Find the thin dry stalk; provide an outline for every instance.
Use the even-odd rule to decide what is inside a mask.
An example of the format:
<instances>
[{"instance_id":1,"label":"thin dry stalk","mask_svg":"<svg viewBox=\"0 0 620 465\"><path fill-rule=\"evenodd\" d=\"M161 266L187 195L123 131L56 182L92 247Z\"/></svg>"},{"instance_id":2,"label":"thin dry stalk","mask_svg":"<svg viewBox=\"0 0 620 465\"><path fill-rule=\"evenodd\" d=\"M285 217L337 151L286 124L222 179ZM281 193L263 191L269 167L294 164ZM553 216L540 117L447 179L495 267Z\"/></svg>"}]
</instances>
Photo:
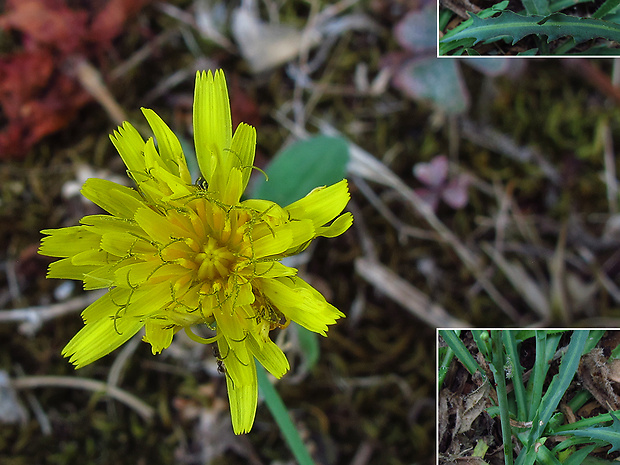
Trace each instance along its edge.
<instances>
[{"instance_id":1,"label":"thin dry stalk","mask_svg":"<svg viewBox=\"0 0 620 465\"><path fill-rule=\"evenodd\" d=\"M432 302L428 296L392 271L377 261L359 257L355 262L355 269L358 274L388 297L395 301L431 327L470 327L467 323L453 317L441 306Z\"/></svg>"},{"instance_id":2,"label":"thin dry stalk","mask_svg":"<svg viewBox=\"0 0 620 465\"><path fill-rule=\"evenodd\" d=\"M14 389L24 389L46 387L62 387L76 389L81 389L106 394L131 408L142 417L146 421L150 421L156 412L153 408L135 396L115 386L111 386L104 382L95 380L73 377L51 376L26 376L13 379L11 384Z\"/></svg>"},{"instance_id":3,"label":"thin dry stalk","mask_svg":"<svg viewBox=\"0 0 620 465\"><path fill-rule=\"evenodd\" d=\"M35 306L12 310L0 311L0 323L21 322L20 331L25 334L30 335L34 335L45 322L83 309L105 294L108 290L95 290L87 293L83 295L61 303L44 306Z\"/></svg>"}]
</instances>

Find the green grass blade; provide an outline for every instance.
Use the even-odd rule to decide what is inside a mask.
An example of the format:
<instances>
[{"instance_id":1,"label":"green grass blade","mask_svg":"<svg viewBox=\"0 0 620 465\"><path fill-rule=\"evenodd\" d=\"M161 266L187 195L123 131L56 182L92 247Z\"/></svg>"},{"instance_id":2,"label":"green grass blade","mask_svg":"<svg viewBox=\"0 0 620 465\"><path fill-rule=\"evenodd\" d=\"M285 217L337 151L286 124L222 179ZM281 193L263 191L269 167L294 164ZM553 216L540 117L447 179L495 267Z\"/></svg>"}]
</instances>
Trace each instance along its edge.
<instances>
[{"instance_id":1,"label":"green grass blade","mask_svg":"<svg viewBox=\"0 0 620 465\"><path fill-rule=\"evenodd\" d=\"M451 347L447 347L446 352L442 358L441 362L438 368L438 389L441 390L445 377L449 369L449 367L453 359L455 354Z\"/></svg>"},{"instance_id":2,"label":"green grass blade","mask_svg":"<svg viewBox=\"0 0 620 465\"><path fill-rule=\"evenodd\" d=\"M561 465L561 463L547 447L543 444L541 444L538 449L537 454L536 461L541 465Z\"/></svg>"},{"instance_id":3,"label":"green grass blade","mask_svg":"<svg viewBox=\"0 0 620 465\"><path fill-rule=\"evenodd\" d=\"M483 377L486 378L486 374L476 361L460 339L456 334L455 330L441 330L439 332L443 339L454 352L456 356L459 360L472 375L474 375L476 371L480 371Z\"/></svg>"},{"instance_id":4,"label":"green grass blade","mask_svg":"<svg viewBox=\"0 0 620 465\"><path fill-rule=\"evenodd\" d=\"M267 377L265 370L261 364L257 362L256 365L259 389L263 396L266 404L274 418L287 444L299 465L315 465L315 464L291 420L287 409L277 391Z\"/></svg>"},{"instance_id":5,"label":"green grass blade","mask_svg":"<svg viewBox=\"0 0 620 465\"><path fill-rule=\"evenodd\" d=\"M592 445L583 448L571 454L568 458L563 461L564 465L580 465L591 452L595 449L596 445Z\"/></svg>"},{"instance_id":6,"label":"green grass blade","mask_svg":"<svg viewBox=\"0 0 620 465\"><path fill-rule=\"evenodd\" d=\"M573 379L577 370L582 353L588 339L589 334L589 330L575 330L573 334L567 350L562 359L560 366L559 373L555 375L540 403L540 406L533 419L533 426L528 436L525 446L522 450L517 459L517 465L532 465L536 459L536 453L535 449L536 443L540 438L548 423Z\"/></svg>"},{"instance_id":7,"label":"green grass blade","mask_svg":"<svg viewBox=\"0 0 620 465\"><path fill-rule=\"evenodd\" d=\"M528 420L532 420L539 407L542 397L542 391L549 367L549 361L553 356L561 338L562 333L553 333L543 330L537 330L535 334L536 340L536 356L534 368L527 387L529 408Z\"/></svg>"},{"instance_id":8,"label":"green grass blade","mask_svg":"<svg viewBox=\"0 0 620 465\"><path fill-rule=\"evenodd\" d=\"M588 338L589 330L576 330L573 334L567 350L562 359L560 366L559 372L554 378L551 384L542 399L538 425L532 431L536 433L537 437L541 435L547 423L553 414L573 379L577 370L582 353Z\"/></svg>"},{"instance_id":9,"label":"green grass blade","mask_svg":"<svg viewBox=\"0 0 620 465\"><path fill-rule=\"evenodd\" d=\"M593 0L552 0L549 4L551 12L558 12L564 9L572 7L580 3L588 3Z\"/></svg>"},{"instance_id":10,"label":"green grass blade","mask_svg":"<svg viewBox=\"0 0 620 465\"><path fill-rule=\"evenodd\" d=\"M602 18L608 14L614 11L620 4L620 0L606 0L597 10L596 12L592 14L592 18Z\"/></svg>"},{"instance_id":11,"label":"green grass blade","mask_svg":"<svg viewBox=\"0 0 620 465\"><path fill-rule=\"evenodd\" d=\"M607 330L591 330L587 341L583 351L582 355L588 353L597 346L600 340L603 336Z\"/></svg>"},{"instance_id":12,"label":"green grass blade","mask_svg":"<svg viewBox=\"0 0 620 465\"><path fill-rule=\"evenodd\" d=\"M515 331L505 330L507 331L503 331L503 339L512 372L512 379L515 395L517 407L517 420L522 421L526 421L528 413L527 409L526 392L522 377L523 369L520 363L520 359L515 336Z\"/></svg>"},{"instance_id":13,"label":"green grass blade","mask_svg":"<svg viewBox=\"0 0 620 465\"><path fill-rule=\"evenodd\" d=\"M488 330L471 330L472 336L480 352L486 360L492 358L492 349L490 337Z\"/></svg>"},{"instance_id":14,"label":"green grass blade","mask_svg":"<svg viewBox=\"0 0 620 465\"><path fill-rule=\"evenodd\" d=\"M510 418L508 401L506 387L506 380L504 368L505 363L504 352L504 348L502 340L502 331L498 330L492 330L491 335L493 350L492 362L490 366L494 376L499 407L504 450L505 465L513 465L512 429L510 423Z\"/></svg>"}]
</instances>

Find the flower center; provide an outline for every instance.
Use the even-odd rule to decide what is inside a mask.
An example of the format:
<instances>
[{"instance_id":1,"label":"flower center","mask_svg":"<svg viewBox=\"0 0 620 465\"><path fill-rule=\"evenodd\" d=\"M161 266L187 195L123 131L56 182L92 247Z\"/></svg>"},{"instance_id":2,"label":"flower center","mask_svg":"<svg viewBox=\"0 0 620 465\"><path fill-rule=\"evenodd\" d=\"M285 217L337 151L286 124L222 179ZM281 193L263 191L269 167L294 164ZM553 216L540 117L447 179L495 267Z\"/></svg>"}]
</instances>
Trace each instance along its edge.
<instances>
[{"instance_id":1,"label":"flower center","mask_svg":"<svg viewBox=\"0 0 620 465\"><path fill-rule=\"evenodd\" d=\"M206 243L203 247L203 252L197 253L194 257L194 262L198 265L197 278L202 281L213 281L227 277L233 270L234 265L237 261L234 252L227 247L227 244L221 245L212 237L208 237Z\"/></svg>"},{"instance_id":2,"label":"flower center","mask_svg":"<svg viewBox=\"0 0 620 465\"><path fill-rule=\"evenodd\" d=\"M192 282L201 286L203 293L208 294L223 287L234 288L239 274L253 259L250 235L251 213L240 208L217 204L207 199L197 198L185 204L186 209L179 211L175 209L168 212L168 218L175 227L175 231L170 234L172 242L164 247L161 253L162 259L173 261L192 271ZM227 282L232 278L234 282Z\"/></svg>"}]
</instances>

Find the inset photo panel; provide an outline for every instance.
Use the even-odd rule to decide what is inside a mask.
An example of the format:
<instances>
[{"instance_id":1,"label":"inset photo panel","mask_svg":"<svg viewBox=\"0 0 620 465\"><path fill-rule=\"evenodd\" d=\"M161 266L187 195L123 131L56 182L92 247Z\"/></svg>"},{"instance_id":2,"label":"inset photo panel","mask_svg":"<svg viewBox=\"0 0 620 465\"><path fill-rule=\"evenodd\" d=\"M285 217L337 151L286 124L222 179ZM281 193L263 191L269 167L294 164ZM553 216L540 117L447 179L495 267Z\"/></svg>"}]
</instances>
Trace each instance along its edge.
<instances>
[{"instance_id":1,"label":"inset photo panel","mask_svg":"<svg viewBox=\"0 0 620 465\"><path fill-rule=\"evenodd\" d=\"M437 329L437 455L439 464L517 465L548 464L567 464L571 465L617 463L620 457L620 329Z\"/></svg>"},{"instance_id":2,"label":"inset photo panel","mask_svg":"<svg viewBox=\"0 0 620 465\"><path fill-rule=\"evenodd\" d=\"M578 56L609 56L620 55L620 1L616 0L439 0L437 20L438 30L438 56L545 56L549 57Z\"/></svg>"}]
</instances>

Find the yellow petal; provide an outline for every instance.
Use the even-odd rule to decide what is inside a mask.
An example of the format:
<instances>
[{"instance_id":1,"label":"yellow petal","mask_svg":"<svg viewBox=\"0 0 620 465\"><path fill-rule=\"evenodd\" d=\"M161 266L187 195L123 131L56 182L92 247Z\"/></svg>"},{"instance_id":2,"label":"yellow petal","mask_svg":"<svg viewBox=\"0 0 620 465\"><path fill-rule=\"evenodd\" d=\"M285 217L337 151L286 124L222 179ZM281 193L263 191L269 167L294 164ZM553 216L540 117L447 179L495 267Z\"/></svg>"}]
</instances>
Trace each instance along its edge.
<instances>
[{"instance_id":1,"label":"yellow petal","mask_svg":"<svg viewBox=\"0 0 620 465\"><path fill-rule=\"evenodd\" d=\"M145 335L143 338L144 341L150 343L152 347L153 356L159 353L164 349L169 347L172 341L175 331L175 327L172 327L168 324L162 324L156 320L148 320L145 325Z\"/></svg>"},{"instance_id":2,"label":"yellow petal","mask_svg":"<svg viewBox=\"0 0 620 465\"><path fill-rule=\"evenodd\" d=\"M185 237L187 234L185 230L169 221L166 217L156 212L150 208L140 208L135 213L134 217L136 221L145 232L154 240L161 243L166 244L171 241L171 237Z\"/></svg>"},{"instance_id":3,"label":"yellow petal","mask_svg":"<svg viewBox=\"0 0 620 465\"><path fill-rule=\"evenodd\" d=\"M211 72L197 72L194 95L193 118L194 137L197 160L202 174L206 182L210 184L218 162L222 160L225 150L230 148L232 133L232 123L228 93L223 71L217 70L214 77Z\"/></svg>"},{"instance_id":4,"label":"yellow petal","mask_svg":"<svg viewBox=\"0 0 620 465\"><path fill-rule=\"evenodd\" d=\"M49 229L43 230L40 232L49 236L42 238L42 243L39 252L43 255L54 257L70 257L82 252L94 249L98 249L101 238L99 234L92 232L88 227L82 226L73 226L59 229Z\"/></svg>"},{"instance_id":5,"label":"yellow petal","mask_svg":"<svg viewBox=\"0 0 620 465\"><path fill-rule=\"evenodd\" d=\"M152 260L151 261L141 262L127 265L115 271L115 282L117 286L131 289L147 281L162 264Z\"/></svg>"},{"instance_id":6,"label":"yellow petal","mask_svg":"<svg viewBox=\"0 0 620 465\"><path fill-rule=\"evenodd\" d=\"M242 342L233 342L225 337L220 337L217 341L220 359L224 361L227 375L234 384L239 386L243 385L252 384L251 372L247 369L250 365L254 364L254 360L248 352L245 344L245 340ZM239 357L241 350L245 350L245 354ZM218 325L218 335L221 333ZM244 358L243 362L240 358ZM240 350L241 346L244 348Z\"/></svg>"},{"instance_id":7,"label":"yellow petal","mask_svg":"<svg viewBox=\"0 0 620 465\"><path fill-rule=\"evenodd\" d=\"M234 362L226 360L225 364L227 376L226 377L233 430L235 434L241 434L248 433L252 428L254 421L256 412L258 393L258 385L255 364L253 360L249 365L242 368L247 372L246 378L250 379L249 383L241 384L234 382L228 374L230 367Z\"/></svg>"},{"instance_id":8,"label":"yellow petal","mask_svg":"<svg viewBox=\"0 0 620 465\"><path fill-rule=\"evenodd\" d=\"M143 108L141 109L151 128L157 141L159 152L169 171L173 174L180 177L186 184L192 184L191 176L189 172L184 154L179 140L162 119L151 109Z\"/></svg>"},{"instance_id":9,"label":"yellow petal","mask_svg":"<svg viewBox=\"0 0 620 465\"><path fill-rule=\"evenodd\" d=\"M287 250L293 243L293 233L292 228L287 228L288 224L286 224L282 227L272 230L272 234L267 234L253 241L253 245L254 255L256 259L274 255L280 254Z\"/></svg>"},{"instance_id":10,"label":"yellow petal","mask_svg":"<svg viewBox=\"0 0 620 465\"><path fill-rule=\"evenodd\" d=\"M281 263L277 261L269 261L267 262L260 262L255 264L253 271L257 277L266 278L293 276L297 275L298 270L294 268L286 266Z\"/></svg>"},{"instance_id":11,"label":"yellow petal","mask_svg":"<svg viewBox=\"0 0 620 465\"><path fill-rule=\"evenodd\" d=\"M85 290L89 290L109 288L115 285L115 271L118 265L115 264L104 266L98 266L84 274L83 279ZM124 260L123 263L127 262L131 263L131 260Z\"/></svg>"},{"instance_id":12,"label":"yellow petal","mask_svg":"<svg viewBox=\"0 0 620 465\"><path fill-rule=\"evenodd\" d=\"M243 173L237 168L232 168L227 172L220 176L219 170L216 170L216 176L212 179L213 183L209 185L209 192L218 192L217 197L223 202L229 205L235 205L239 203L240 198L243 193L244 187L242 184ZM221 182L215 182L219 180Z\"/></svg>"},{"instance_id":13,"label":"yellow petal","mask_svg":"<svg viewBox=\"0 0 620 465\"><path fill-rule=\"evenodd\" d=\"M72 338L62 351L63 357L70 357L70 362L78 368L85 366L108 354L126 342L139 331L144 324L138 320L123 318L115 319L107 318L103 318L87 324Z\"/></svg>"},{"instance_id":14,"label":"yellow petal","mask_svg":"<svg viewBox=\"0 0 620 465\"><path fill-rule=\"evenodd\" d=\"M132 218L136 210L145 205L141 196L134 190L107 180L95 178L91 178L86 181L81 190L81 194L113 215L122 218Z\"/></svg>"},{"instance_id":15,"label":"yellow petal","mask_svg":"<svg viewBox=\"0 0 620 465\"><path fill-rule=\"evenodd\" d=\"M319 227L330 221L340 214L348 202L350 198L348 189L347 180L343 180L328 187L316 188L305 197L291 204L285 208L293 219L299 219L306 218L311 219L315 227Z\"/></svg>"},{"instance_id":16,"label":"yellow petal","mask_svg":"<svg viewBox=\"0 0 620 465\"><path fill-rule=\"evenodd\" d=\"M94 265L105 266L115 262L120 258L117 257L97 248L97 249L85 251L74 255L71 259L72 263L77 266L90 265Z\"/></svg>"},{"instance_id":17,"label":"yellow petal","mask_svg":"<svg viewBox=\"0 0 620 465\"><path fill-rule=\"evenodd\" d=\"M144 146L144 141L136 129L128 122L124 122L122 126L117 129L110 138L120 155L129 171L133 173L140 173L144 172L145 166L144 161L144 157L142 153Z\"/></svg>"},{"instance_id":18,"label":"yellow petal","mask_svg":"<svg viewBox=\"0 0 620 465\"><path fill-rule=\"evenodd\" d=\"M236 129L232 139L229 156L233 157L235 161L234 166L240 168L243 174L241 186L241 193L244 192L249 180L251 174L255 156L256 138L256 132L255 128L244 123L240 123Z\"/></svg>"},{"instance_id":19,"label":"yellow petal","mask_svg":"<svg viewBox=\"0 0 620 465\"><path fill-rule=\"evenodd\" d=\"M317 228L316 235L326 237L336 237L340 235L346 231L353 223L353 215L349 212L341 215L334 220L330 226Z\"/></svg>"},{"instance_id":20,"label":"yellow petal","mask_svg":"<svg viewBox=\"0 0 620 465\"><path fill-rule=\"evenodd\" d=\"M149 242L128 232L111 232L103 234L100 245L103 250L112 254L122 257L130 255L147 255L152 256L157 253L157 249Z\"/></svg>"},{"instance_id":21,"label":"yellow petal","mask_svg":"<svg viewBox=\"0 0 620 465\"><path fill-rule=\"evenodd\" d=\"M326 336L327 325L334 324L336 320L344 315L333 306L326 302L325 298L317 291L298 277L261 279L261 289L267 298L287 317L309 330Z\"/></svg>"},{"instance_id":22,"label":"yellow petal","mask_svg":"<svg viewBox=\"0 0 620 465\"><path fill-rule=\"evenodd\" d=\"M57 261L50 264L48 269L47 278L73 279L78 280L82 280L85 274L93 270L94 266L87 265L85 266L76 266L71 263L71 258L65 258Z\"/></svg>"},{"instance_id":23,"label":"yellow petal","mask_svg":"<svg viewBox=\"0 0 620 465\"><path fill-rule=\"evenodd\" d=\"M115 233L130 233L135 236L139 236L144 233L135 222L131 219L114 217L114 216L101 214L99 215L88 215L83 217L80 221L81 225L94 226L88 230L98 231L96 233L103 234L110 232Z\"/></svg>"},{"instance_id":24,"label":"yellow petal","mask_svg":"<svg viewBox=\"0 0 620 465\"><path fill-rule=\"evenodd\" d=\"M272 340L268 338L260 344L257 342L256 338L261 336L253 334L252 332L248 338L248 346L258 361L274 376L279 379L290 369L289 363L285 355L282 351Z\"/></svg>"},{"instance_id":25,"label":"yellow petal","mask_svg":"<svg viewBox=\"0 0 620 465\"><path fill-rule=\"evenodd\" d=\"M114 288L91 304L83 310L81 316L86 324L102 319L111 319L119 317L119 306L121 302L126 302L128 297L130 294L130 290L124 289Z\"/></svg>"}]
</instances>

